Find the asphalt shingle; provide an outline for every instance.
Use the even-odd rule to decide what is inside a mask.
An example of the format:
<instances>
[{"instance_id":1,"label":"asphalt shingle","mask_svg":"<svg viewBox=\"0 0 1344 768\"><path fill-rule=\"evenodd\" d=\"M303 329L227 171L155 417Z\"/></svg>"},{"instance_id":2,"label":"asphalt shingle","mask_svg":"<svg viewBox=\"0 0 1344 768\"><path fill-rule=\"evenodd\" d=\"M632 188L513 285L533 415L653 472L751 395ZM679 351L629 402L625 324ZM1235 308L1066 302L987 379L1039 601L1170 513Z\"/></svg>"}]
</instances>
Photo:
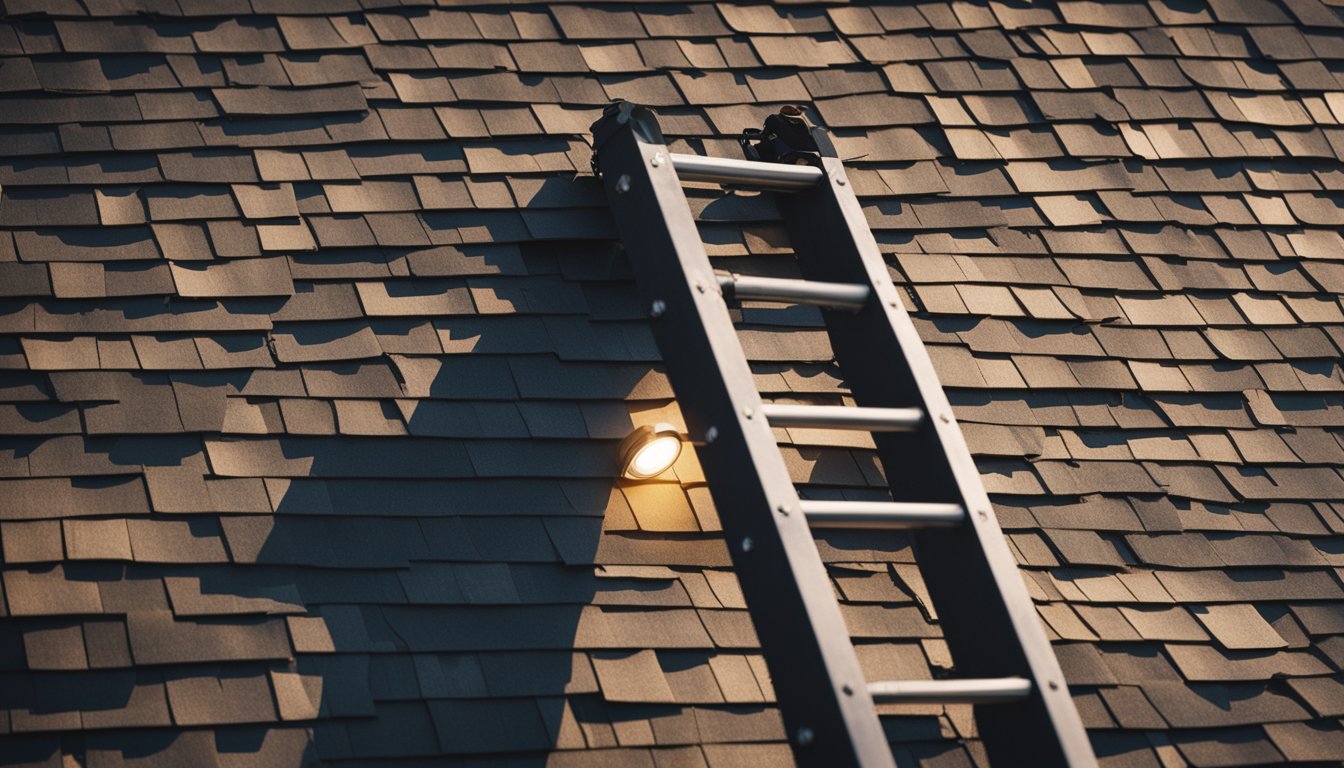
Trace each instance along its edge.
<instances>
[{"instance_id":1,"label":"asphalt shingle","mask_svg":"<svg viewBox=\"0 0 1344 768\"><path fill-rule=\"evenodd\" d=\"M788 756L770 685L699 469L689 455L663 483L636 487L614 479L614 445L635 423L680 419L589 164L588 124L610 97L652 104L677 151L736 152L732 138L781 102L804 102L835 134L874 232L950 395L1101 755L1117 763L1330 761L1340 753L1344 459L1344 258L1340 257L1339 14L1328 3L1217 1L1202 5L1079 2L841 6L692 3L634 7L560 3L509 10L280 8L16 3L0 29L0 368L0 669L0 761L217 765L497 757L508 760L550 750L577 765L780 765ZM920 679L952 664L929 617L908 539L843 534L818 541L869 668ZM744 345L765 395L839 405L846 393L811 312L742 306ZM769 200L691 196L717 266L794 274ZM792 429L779 436L805 494L872 495L872 445ZM931 710L900 717L899 748L920 763L980 758L964 714Z\"/></svg>"}]
</instances>

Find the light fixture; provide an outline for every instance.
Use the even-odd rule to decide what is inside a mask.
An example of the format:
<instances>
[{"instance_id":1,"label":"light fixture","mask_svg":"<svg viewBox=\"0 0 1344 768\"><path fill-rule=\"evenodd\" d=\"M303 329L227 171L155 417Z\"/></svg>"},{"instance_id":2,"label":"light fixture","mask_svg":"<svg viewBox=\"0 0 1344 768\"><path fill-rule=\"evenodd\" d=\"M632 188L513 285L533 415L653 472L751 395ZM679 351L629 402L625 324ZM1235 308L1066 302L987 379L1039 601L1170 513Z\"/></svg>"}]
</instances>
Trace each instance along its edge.
<instances>
[{"instance_id":1,"label":"light fixture","mask_svg":"<svg viewBox=\"0 0 1344 768\"><path fill-rule=\"evenodd\" d=\"M636 429L621 442L620 449L622 475L629 479L647 479L657 476L671 467L680 455L682 448L682 438L680 432L672 425L665 422L652 425L645 425Z\"/></svg>"}]
</instances>

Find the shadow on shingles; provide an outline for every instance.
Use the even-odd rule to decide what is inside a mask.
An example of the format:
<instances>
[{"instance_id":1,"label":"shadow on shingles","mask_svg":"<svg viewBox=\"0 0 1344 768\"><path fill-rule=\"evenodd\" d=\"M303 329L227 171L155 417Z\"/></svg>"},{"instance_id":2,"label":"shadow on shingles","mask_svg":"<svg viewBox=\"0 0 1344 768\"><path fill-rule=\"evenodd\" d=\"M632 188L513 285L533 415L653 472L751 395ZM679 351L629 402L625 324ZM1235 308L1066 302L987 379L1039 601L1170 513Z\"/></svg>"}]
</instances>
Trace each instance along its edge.
<instances>
[{"instance_id":1,"label":"shadow on shingles","mask_svg":"<svg viewBox=\"0 0 1344 768\"><path fill-rule=\"evenodd\" d=\"M352 760L435 759L442 755L510 754L511 765L544 765L549 750L583 745L578 721L610 722L588 661L574 650L581 617L600 589L592 564L611 480L587 480L583 493L566 493L560 481L518 477L474 483L465 450L460 471L449 460L416 461L412 437L387 440L388 449L407 453L406 474L435 474L440 467L460 480L400 479L390 463L356 455L370 443L329 436L304 474L274 491L275 514L228 515L225 525L245 527L243 536L227 535L232 561L220 550L186 563L66 563L67 579L119 585L117 592L141 594L153 584L178 617L169 623L236 629L230 647L193 648L191 643L165 640L158 659L143 657L136 638L134 669L96 670L67 678L50 675L43 691L19 690L0 674L0 709L28 710L35 717L72 718L68 730L95 729L74 741L53 735L3 741L0 763L41 762L62 751L97 753L135 765L221 765L225 757L242 763L302 766ZM143 467L170 468L189 463L201 448L195 436L83 437L81 449L116 476L77 478L75 485L97 489ZM460 368L443 368L425 388L437 402L468 407L480 400L512 401L513 391L463 390ZM214 515L188 516L179 541L193 549L222 538ZM411 434L445 434L442 409L418 408L408 419ZM509 424L482 422L472 437L512 437L523 452L533 443ZM174 729L145 726L169 722L168 701L145 696L165 682L178 683L171 706ZM22 664L24 648L6 648L9 636L0 637L0 671ZM225 372L219 381L241 389L249 374ZM61 680L89 682L88 691L58 689ZM443 438L440 447L468 445L469 439ZM180 722L195 707L201 723ZM125 573L130 567L139 575L133 590ZM266 626L267 649L256 642ZM132 711L142 720L117 720Z\"/></svg>"},{"instance_id":2,"label":"shadow on shingles","mask_svg":"<svg viewBox=\"0 0 1344 768\"><path fill-rule=\"evenodd\" d=\"M228 640L203 651L184 634L142 647L145 634L133 638L136 668L95 671L101 682L81 704L81 692L48 690L49 705L0 684L0 708L28 709L35 715L76 718L65 731L77 731L82 711L88 732L76 737L43 734L4 743L0 763L42 761L64 750L141 766L250 764L305 765L407 758L432 762L444 755L508 755L511 765L544 765L548 751L584 745L583 722L610 732L612 719L677 713L676 707L622 705L617 713L602 699L588 658L575 651L585 607L601 601L600 591L649 589L622 579L599 583L592 565L611 479L586 479L583 492L570 494L555 480L508 476L472 490L467 481L432 488L435 479L400 479L384 459L358 455L373 439L327 437L305 471L306 476L270 489L276 513L188 517L176 541L202 553L191 562L66 563L67 580L113 584L125 603L171 601L167 625L229 627ZM200 453L196 434L82 438L82 451L116 475L76 479L79 487L98 488L144 468L182 468ZM461 367L444 367L424 388L437 403L466 407L483 400L513 401L512 391L486 391L489 370L470 373L483 381L465 391ZM511 437L521 452L536 444L505 423L483 421L471 438L442 438L444 450L479 437ZM444 410L420 407L407 417L410 434L445 434ZM416 459L415 437L388 439L386 445L407 455L406 474L432 472L449 460ZM244 388L249 372L209 374L215 384ZM166 682L178 684L171 702L145 696ZM603 646L600 627L588 627L584 647ZM196 705L203 714L200 724L179 722ZM244 536L199 528L246 526ZM133 723L113 720L126 711L144 719ZM226 539L231 552L204 547ZM0 670L8 652L0 636ZM242 701L226 712L210 706ZM621 379L634 388L644 377ZM481 354L482 365L502 359ZM145 625L152 634L169 626Z\"/></svg>"},{"instance_id":3,"label":"shadow on shingles","mask_svg":"<svg viewBox=\"0 0 1344 768\"><path fill-rule=\"evenodd\" d=\"M346 450L313 457L308 477L328 482L291 482L255 555L256 569L280 574L244 585L225 579L201 589L241 590L247 598L273 601L280 612L299 612L290 626L296 653L293 662L273 662L271 670L300 679L313 707L300 724L312 727L312 736L287 763L307 765L349 760L434 759L446 755L508 755L512 766L544 766L550 751L580 739L578 721L609 721L587 658L573 649L583 613L600 589L593 565L605 500L603 493L566 495L559 482L525 477L473 481L470 460L460 468L450 459L409 460L406 474L422 474L421 479L357 478L359 464ZM426 386L430 397L406 414L409 434L465 434L445 422L441 406L469 409L478 400L514 398L512 391L463 394L460 369L444 366ZM515 427L484 421L464 433L486 438L520 438ZM249 744L239 740L231 749L246 753ZM469 447L471 438L442 438ZM372 459L381 472L388 475L388 463Z\"/></svg>"},{"instance_id":4,"label":"shadow on shingles","mask_svg":"<svg viewBox=\"0 0 1344 768\"><path fill-rule=\"evenodd\" d=\"M129 227L68 227L36 230L37 236L53 238L66 248L75 249L105 249L110 251L120 247L140 244L147 237L148 231L145 227L133 226Z\"/></svg>"}]
</instances>

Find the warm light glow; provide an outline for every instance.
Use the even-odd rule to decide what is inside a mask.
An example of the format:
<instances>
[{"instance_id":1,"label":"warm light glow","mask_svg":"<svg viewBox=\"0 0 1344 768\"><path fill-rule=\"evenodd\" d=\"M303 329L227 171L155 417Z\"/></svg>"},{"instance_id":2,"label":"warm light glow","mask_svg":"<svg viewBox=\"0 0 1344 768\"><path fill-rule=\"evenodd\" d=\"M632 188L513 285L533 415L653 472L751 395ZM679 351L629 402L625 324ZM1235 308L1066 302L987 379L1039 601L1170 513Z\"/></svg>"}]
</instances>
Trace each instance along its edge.
<instances>
[{"instance_id":1,"label":"warm light glow","mask_svg":"<svg viewBox=\"0 0 1344 768\"><path fill-rule=\"evenodd\" d=\"M680 440L674 437L660 437L649 443L637 452L631 463L630 470L631 474L642 477L650 477L661 473L670 467L674 463L680 452L681 447Z\"/></svg>"},{"instance_id":2,"label":"warm light glow","mask_svg":"<svg viewBox=\"0 0 1344 768\"><path fill-rule=\"evenodd\" d=\"M640 427L624 440L621 446L622 472L625 477L633 479L646 479L659 475L671 467L680 455L682 444L681 436L671 424L660 424Z\"/></svg>"}]
</instances>

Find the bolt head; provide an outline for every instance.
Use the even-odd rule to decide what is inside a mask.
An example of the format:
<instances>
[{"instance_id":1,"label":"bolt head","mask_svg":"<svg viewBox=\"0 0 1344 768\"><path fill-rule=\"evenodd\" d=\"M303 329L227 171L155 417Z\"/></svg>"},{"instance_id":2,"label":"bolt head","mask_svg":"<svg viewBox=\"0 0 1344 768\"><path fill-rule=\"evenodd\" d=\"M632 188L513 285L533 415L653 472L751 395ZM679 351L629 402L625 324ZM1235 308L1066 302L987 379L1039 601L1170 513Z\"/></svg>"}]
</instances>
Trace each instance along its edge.
<instances>
[{"instance_id":1,"label":"bolt head","mask_svg":"<svg viewBox=\"0 0 1344 768\"><path fill-rule=\"evenodd\" d=\"M799 746L807 746L813 743L815 736L814 732L809 727L800 727L796 734L796 740Z\"/></svg>"},{"instance_id":2,"label":"bolt head","mask_svg":"<svg viewBox=\"0 0 1344 768\"><path fill-rule=\"evenodd\" d=\"M741 544L741 548L743 552L751 552L754 547L754 541L749 537L744 537Z\"/></svg>"},{"instance_id":3,"label":"bolt head","mask_svg":"<svg viewBox=\"0 0 1344 768\"><path fill-rule=\"evenodd\" d=\"M618 194L623 194L629 191L631 184L630 178L628 174L622 174L616 182L615 187Z\"/></svg>"},{"instance_id":4,"label":"bolt head","mask_svg":"<svg viewBox=\"0 0 1344 768\"><path fill-rule=\"evenodd\" d=\"M660 299L653 302L650 308L650 313L653 318L659 318L666 312L666 303Z\"/></svg>"},{"instance_id":5,"label":"bolt head","mask_svg":"<svg viewBox=\"0 0 1344 768\"><path fill-rule=\"evenodd\" d=\"M650 162L652 167L660 167L664 161L664 157L663 153L659 152L652 157Z\"/></svg>"},{"instance_id":6,"label":"bolt head","mask_svg":"<svg viewBox=\"0 0 1344 768\"><path fill-rule=\"evenodd\" d=\"M717 439L719 432L715 426L711 426L706 430L704 441L708 444L712 443Z\"/></svg>"}]
</instances>

